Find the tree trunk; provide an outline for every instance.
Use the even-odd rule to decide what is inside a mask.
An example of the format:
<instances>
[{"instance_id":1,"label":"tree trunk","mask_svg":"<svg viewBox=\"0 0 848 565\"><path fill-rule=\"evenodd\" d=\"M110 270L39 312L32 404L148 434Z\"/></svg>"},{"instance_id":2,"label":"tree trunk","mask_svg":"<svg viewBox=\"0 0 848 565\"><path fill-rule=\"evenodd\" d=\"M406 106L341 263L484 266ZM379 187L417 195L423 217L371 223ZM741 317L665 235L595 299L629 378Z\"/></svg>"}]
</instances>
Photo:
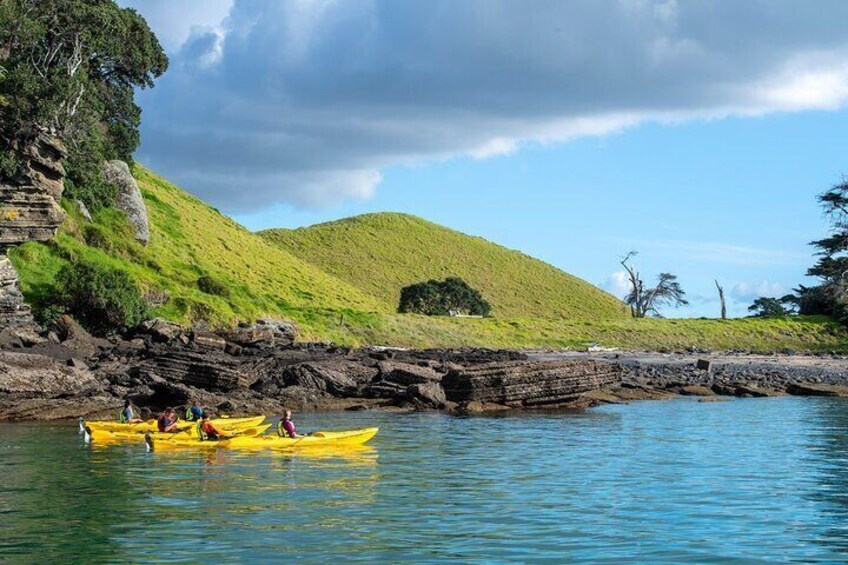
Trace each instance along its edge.
<instances>
[{"instance_id":1,"label":"tree trunk","mask_svg":"<svg viewBox=\"0 0 848 565\"><path fill-rule=\"evenodd\" d=\"M717 288L719 295L721 307L721 319L726 319L727 317L726 302L723 287L719 284L717 280L715 280L715 284Z\"/></svg>"}]
</instances>

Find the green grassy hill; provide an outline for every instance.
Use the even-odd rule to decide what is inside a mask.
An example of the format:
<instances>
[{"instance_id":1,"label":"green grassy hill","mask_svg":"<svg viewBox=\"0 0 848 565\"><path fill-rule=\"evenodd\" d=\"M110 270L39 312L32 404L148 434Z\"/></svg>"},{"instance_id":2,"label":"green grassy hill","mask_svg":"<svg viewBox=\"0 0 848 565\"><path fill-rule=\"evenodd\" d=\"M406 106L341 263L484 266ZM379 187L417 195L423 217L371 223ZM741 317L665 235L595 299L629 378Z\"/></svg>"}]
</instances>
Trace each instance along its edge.
<instances>
[{"instance_id":1,"label":"green grassy hill","mask_svg":"<svg viewBox=\"0 0 848 565\"><path fill-rule=\"evenodd\" d=\"M122 213L107 209L95 214L93 223L85 221L74 206L64 203L69 216L54 241L45 244L29 243L13 250L12 259L19 272L24 293L36 306L50 301L53 279L60 268L69 261L79 257L127 270L148 295L168 299L156 312L160 316L190 324L201 318L222 326L264 315L286 315L323 309L338 310L376 311L382 308L380 302L248 231L206 204L141 167L136 167L134 173L142 190L151 222L151 239L148 247L136 243ZM203 275L211 276L228 286L229 297L206 294L198 288L197 280Z\"/></svg>"},{"instance_id":2,"label":"green grassy hill","mask_svg":"<svg viewBox=\"0 0 848 565\"><path fill-rule=\"evenodd\" d=\"M63 203L69 217L54 240L48 243L29 243L13 250L10 255L20 275L22 288L29 302L42 311L57 291L54 280L61 266L81 258L129 272L151 300L160 304L153 313L186 325L203 319L222 326L266 316L281 316L298 323L303 340L328 340L351 345L373 344L418 347L482 346L523 348L542 347L583 347L589 343L644 349L677 349L692 346L720 349L848 351L848 333L827 318L795 318L771 320L635 320L622 316L619 302L584 282L529 257L412 217L394 214L362 217L292 232L276 232L274 244L240 226L206 204L139 166L135 170L151 219L151 242L146 248L136 243L123 213L103 209L89 222L82 218L73 203ZM456 274L464 277L493 303L497 317L484 319L433 317L395 314L397 290L403 283ZM227 296L209 294L199 289L197 280L205 274L224 284ZM349 232L357 246L353 251L341 252L339 234ZM585 305L574 301L582 295ZM286 242L302 241L299 247Z\"/></svg>"},{"instance_id":3,"label":"green grassy hill","mask_svg":"<svg viewBox=\"0 0 848 565\"><path fill-rule=\"evenodd\" d=\"M629 317L629 312L619 300L585 281L517 251L510 250L481 238L467 235L410 215L394 213L368 214L294 230L277 229L264 231L259 234L286 251L320 267L328 273L379 299L389 309L397 309L401 289L407 285L428 280L458 276L477 289L492 306L492 314L497 317L583 320L618 319Z\"/></svg>"}]
</instances>

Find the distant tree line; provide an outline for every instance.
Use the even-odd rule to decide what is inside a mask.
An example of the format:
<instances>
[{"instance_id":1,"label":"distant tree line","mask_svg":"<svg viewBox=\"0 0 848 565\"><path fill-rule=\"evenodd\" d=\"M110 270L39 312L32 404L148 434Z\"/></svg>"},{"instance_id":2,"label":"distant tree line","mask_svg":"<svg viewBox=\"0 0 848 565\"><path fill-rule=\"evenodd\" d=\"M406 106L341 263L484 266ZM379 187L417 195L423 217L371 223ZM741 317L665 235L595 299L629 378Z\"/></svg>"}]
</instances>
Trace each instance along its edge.
<instances>
[{"instance_id":1,"label":"distant tree line","mask_svg":"<svg viewBox=\"0 0 848 565\"><path fill-rule=\"evenodd\" d=\"M456 277L450 277L442 281L436 279L407 286L402 289L398 309L398 313L415 313L433 316L446 316L455 313L470 315L488 316L491 311L491 306L478 291L469 286L463 279Z\"/></svg>"}]
</instances>

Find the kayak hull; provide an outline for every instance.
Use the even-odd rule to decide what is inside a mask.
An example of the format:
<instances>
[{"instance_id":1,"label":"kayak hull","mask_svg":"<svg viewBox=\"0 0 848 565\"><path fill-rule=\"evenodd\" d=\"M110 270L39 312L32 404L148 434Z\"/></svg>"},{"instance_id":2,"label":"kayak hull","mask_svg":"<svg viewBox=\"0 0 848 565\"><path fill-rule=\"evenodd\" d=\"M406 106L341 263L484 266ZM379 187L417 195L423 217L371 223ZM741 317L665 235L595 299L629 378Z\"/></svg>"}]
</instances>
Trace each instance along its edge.
<instances>
[{"instance_id":1,"label":"kayak hull","mask_svg":"<svg viewBox=\"0 0 848 565\"><path fill-rule=\"evenodd\" d=\"M176 432L171 433L163 432L136 432L118 431L114 432L99 430L87 430L91 440L96 443L112 443L116 442L137 441L149 434L153 439L172 442L194 442L198 441L197 437L196 426ZM271 423L262 425L226 431L235 435L240 435L259 436L267 431L271 427Z\"/></svg>"},{"instance_id":2,"label":"kayak hull","mask_svg":"<svg viewBox=\"0 0 848 565\"><path fill-rule=\"evenodd\" d=\"M362 429L336 432L319 432L300 438L284 438L273 435L255 436L243 436L211 441L203 441L192 438L174 440L170 439L158 439L151 437L145 441L151 449L188 448L204 448L265 449L294 449L333 448L337 449L354 448L363 445L375 436L379 432L378 428L366 428Z\"/></svg>"},{"instance_id":3,"label":"kayak hull","mask_svg":"<svg viewBox=\"0 0 848 565\"><path fill-rule=\"evenodd\" d=\"M83 425L88 427L93 431L98 431L132 433L158 432L157 420L148 420L141 422L132 424L109 421L89 421L83 422ZM214 427L224 432L232 432L258 426L265 420L265 416L252 416L254 417L234 418L218 418L210 420ZM195 422L179 420L177 429L180 430L192 429L198 424Z\"/></svg>"}]
</instances>

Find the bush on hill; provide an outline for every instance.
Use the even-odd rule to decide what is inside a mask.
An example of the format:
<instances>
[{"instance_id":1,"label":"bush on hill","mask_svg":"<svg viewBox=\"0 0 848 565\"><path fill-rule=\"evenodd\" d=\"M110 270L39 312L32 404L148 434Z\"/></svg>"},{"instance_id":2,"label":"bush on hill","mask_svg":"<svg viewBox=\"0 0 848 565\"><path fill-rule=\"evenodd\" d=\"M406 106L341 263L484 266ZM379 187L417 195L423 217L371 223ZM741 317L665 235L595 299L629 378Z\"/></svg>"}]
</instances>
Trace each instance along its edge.
<instances>
[{"instance_id":1,"label":"bush on hill","mask_svg":"<svg viewBox=\"0 0 848 565\"><path fill-rule=\"evenodd\" d=\"M227 297L230 295L229 288L223 283L208 275L199 276L197 283L198 289L205 293L216 296Z\"/></svg>"},{"instance_id":2,"label":"bush on hill","mask_svg":"<svg viewBox=\"0 0 848 565\"><path fill-rule=\"evenodd\" d=\"M57 285L61 290L58 299L59 304L93 334L102 336L121 329L135 326L148 316L148 307L135 283L125 271L109 268L103 265L86 261L81 261L67 265L60 270L57 276Z\"/></svg>"},{"instance_id":3,"label":"bush on hill","mask_svg":"<svg viewBox=\"0 0 848 565\"><path fill-rule=\"evenodd\" d=\"M429 315L449 315L453 312L471 315L488 316L491 310L489 303L484 299L478 291L472 288L463 280L457 277L450 277L442 281L432 280L407 286L402 289L398 312L403 313L415 313Z\"/></svg>"}]
</instances>

